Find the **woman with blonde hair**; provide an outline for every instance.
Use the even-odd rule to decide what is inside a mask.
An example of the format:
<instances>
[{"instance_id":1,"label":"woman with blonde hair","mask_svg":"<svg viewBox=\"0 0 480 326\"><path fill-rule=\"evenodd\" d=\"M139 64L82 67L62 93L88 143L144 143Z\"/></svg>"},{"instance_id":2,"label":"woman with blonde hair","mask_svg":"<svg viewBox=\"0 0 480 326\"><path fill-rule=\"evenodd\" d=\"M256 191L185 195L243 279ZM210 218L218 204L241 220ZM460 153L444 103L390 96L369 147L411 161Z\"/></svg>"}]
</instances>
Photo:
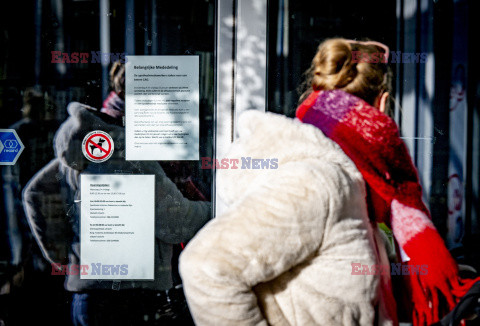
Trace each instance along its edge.
<instances>
[{"instance_id":1,"label":"woman with blonde hair","mask_svg":"<svg viewBox=\"0 0 480 326\"><path fill-rule=\"evenodd\" d=\"M452 308L475 280L460 280L457 267L430 219L429 211L422 201L422 192L417 173L394 121L385 114L389 89L388 48L379 42L360 42L337 38L325 41L319 47L308 72L307 89L293 119L271 113L247 112L241 116L239 124L239 139L232 144L228 158L278 159L278 169L232 169L219 171L218 193L229 206L227 211L208 223L187 246L181 257L180 266L187 299L196 323L202 325L393 325L398 323L390 279L390 266L376 223L383 222L391 227L402 257L402 274L408 274L413 325L431 324Z\"/></svg>"}]
</instances>

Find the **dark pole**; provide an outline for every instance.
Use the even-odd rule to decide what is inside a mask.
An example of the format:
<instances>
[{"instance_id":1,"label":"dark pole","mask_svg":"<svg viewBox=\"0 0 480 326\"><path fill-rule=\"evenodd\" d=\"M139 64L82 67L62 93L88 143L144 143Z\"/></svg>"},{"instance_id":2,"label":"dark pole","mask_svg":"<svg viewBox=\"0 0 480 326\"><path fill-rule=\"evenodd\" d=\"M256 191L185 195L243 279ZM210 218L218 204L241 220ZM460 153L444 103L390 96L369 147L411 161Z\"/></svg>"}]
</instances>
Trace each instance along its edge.
<instances>
[{"instance_id":1,"label":"dark pole","mask_svg":"<svg viewBox=\"0 0 480 326\"><path fill-rule=\"evenodd\" d=\"M42 0L36 0L35 3L35 53L34 72L35 88L40 88L41 61L41 52L42 48L41 46L42 24Z\"/></svg>"},{"instance_id":2,"label":"dark pole","mask_svg":"<svg viewBox=\"0 0 480 326\"><path fill-rule=\"evenodd\" d=\"M104 99L108 96L109 86L109 71L110 56L105 54L110 53L110 5L109 0L100 0L99 17L100 15L100 48L102 60L101 59L102 71L102 98Z\"/></svg>"}]
</instances>

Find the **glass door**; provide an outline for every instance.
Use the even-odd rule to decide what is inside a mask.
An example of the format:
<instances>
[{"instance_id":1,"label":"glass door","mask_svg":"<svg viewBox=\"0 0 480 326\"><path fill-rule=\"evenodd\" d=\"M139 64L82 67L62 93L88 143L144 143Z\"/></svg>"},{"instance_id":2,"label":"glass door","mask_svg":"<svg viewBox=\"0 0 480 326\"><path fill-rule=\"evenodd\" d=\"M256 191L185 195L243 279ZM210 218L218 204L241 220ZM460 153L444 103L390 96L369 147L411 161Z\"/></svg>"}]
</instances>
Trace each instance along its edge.
<instances>
[{"instance_id":1,"label":"glass door","mask_svg":"<svg viewBox=\"0 0 480 326\"><path fill-rule=\"evenodd\" d=\"M192 323L183 294L177 259L183 248L199 229L213 217L214 171L201 167L201 157L214 157L216 114L216 33L218 6L216 0L194 1L127 0L123 1L33 0L5 3L0 14L0 109L2 113L0 136L1 183L0 194L0 325L25 325L55 323L63 325L188 325ZM128 141L147 141L141 134L163 144L165 153L169 146L177 146L169 158L160 150L145 149L146 157L130 157ZM141 92L145 84L135 84L136 94L129 94L130 74L129 59L149 58L152 68L138 68L138 79L150 79L147 92ZM132 112L143 112L132 136L124 133ZM192 134L190 147L180 142ZM176 155L180 150L194 151L189 155Z\"/></svg>"}]
</instances>

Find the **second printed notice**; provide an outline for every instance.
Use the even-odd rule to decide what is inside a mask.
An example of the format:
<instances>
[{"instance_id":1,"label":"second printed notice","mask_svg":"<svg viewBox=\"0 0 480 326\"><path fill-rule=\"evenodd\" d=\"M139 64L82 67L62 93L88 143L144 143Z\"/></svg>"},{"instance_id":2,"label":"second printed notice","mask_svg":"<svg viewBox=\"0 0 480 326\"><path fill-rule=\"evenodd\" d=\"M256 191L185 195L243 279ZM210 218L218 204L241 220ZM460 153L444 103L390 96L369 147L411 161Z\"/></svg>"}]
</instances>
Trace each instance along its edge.
<instances>
[{"instance_id":1,"label":"second printed notice","mask_svg":"<svg viewBox=\"0 0 480 326\"><path fill-rule=\"evenodd\" d=\"M126 69L126 118L126 160L199 160L199 56L188 56L127 56Z\"/></svg>"}]
</instances>

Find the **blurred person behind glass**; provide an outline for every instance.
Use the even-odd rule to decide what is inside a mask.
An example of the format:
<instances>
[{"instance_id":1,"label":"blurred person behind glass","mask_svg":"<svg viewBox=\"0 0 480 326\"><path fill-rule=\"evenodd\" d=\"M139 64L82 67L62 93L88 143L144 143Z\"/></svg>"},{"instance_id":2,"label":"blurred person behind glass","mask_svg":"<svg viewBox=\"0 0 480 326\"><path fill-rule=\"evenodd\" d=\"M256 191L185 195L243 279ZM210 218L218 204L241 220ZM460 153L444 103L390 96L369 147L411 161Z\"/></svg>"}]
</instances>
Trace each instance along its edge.
<instances>
[{"instance_id":1,"label":"blurred person behind glass","mask_svg":"<svg viewBox=\"0 0 480 326\"><path fill-rule=\"evenodd\" d=\"M55 131L58 126L51 113L47 111L44 95L29 87L23 94L23 105L21 109L23 118L11 125L8 129L14 129L17 133L25 148L17 160L16 164L2 167L2 174L5 210L7 221L6 231L10 250L10 263L14 270L19 270L31 257L36 248L32 246L32 236L24 212L21 200L21 194L28 181L36 172L53 158L53 150L48 150ZM33 268L37 270L44 269L41 259L34 259Z\"/></svg>"},{"instance_id":2,"label":"blurred person behind glass","mask_svg":"<svg viewBox=\"0 0 480 326\"><path fill-rule=\"evenodd\" d=\"M76 269L77 273L67 274L64 288L72 294L71 316L74 325L188 325L188 319L181 315L176 315L169 305L174 286L171 262L175 245L189 240L211 217L211 208L209 202L189 200L170 179L157 161L125 161L125 130L123 123L125 112L125 68L123 64L114 63L110 75L113 89L99 110L80 103L73 102L68 105L69 118L61 125L55 136L54 144L56 157L34 176L25 189L23 198L26 213L36 240L42 250L43 255L52 265L52 273L62 274L66 270L59 270L55 264L68 264L69 272ZM81 173L96 174L155 174L155 265L154 280L121 281L80 279L78 268L80 261L80 177ZM92 163L83 156L81 148L83 139L87 133L94 130L101 130L108 133L113 139L115 148L112 155L107 161L100 163ZM42 200L45 194L61 196L60 205L53 207L44 204ZM61 254L63 246L68 249L68 257ZM49 225L55 220L55 226ZM63 228L66 232L57 232Z\"/></svg>"}]
</instances>

